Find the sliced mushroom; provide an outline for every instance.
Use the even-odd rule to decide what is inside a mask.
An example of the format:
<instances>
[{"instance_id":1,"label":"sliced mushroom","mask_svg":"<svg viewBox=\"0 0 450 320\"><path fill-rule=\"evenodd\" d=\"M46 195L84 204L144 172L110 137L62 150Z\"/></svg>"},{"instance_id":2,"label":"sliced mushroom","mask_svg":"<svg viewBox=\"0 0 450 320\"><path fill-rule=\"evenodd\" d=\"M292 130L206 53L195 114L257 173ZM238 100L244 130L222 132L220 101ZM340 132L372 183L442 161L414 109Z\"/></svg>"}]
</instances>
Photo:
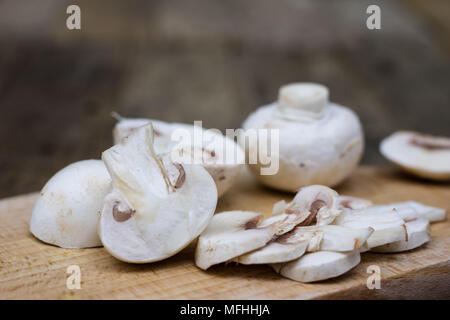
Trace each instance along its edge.
<instances>
[{"instance_id":1,"label":"sliced mushroom","mask_svg":"<svg viewBox=\"0 0 450 320\"><path fill-rule=\"evenodd\" d=\"M342 211L338 208L338 202L337 200L338 196L337 192L325 186L317 185L311 185L313 186L304 187L300 189L292 201L285 207L285 212L290 214L294 213L303 215L306 218L299 224L304 226L313 225L323 225L332 223L333 221Z\"/></svg>"},{"instance_id":2,"label":"sliced mushroom","mask_svg":"<svg viewBox=\"0 0 450 320\"><path fill-rule=\"evenodd\" d=\"M247 252L254 250L263 246L273 238L277 231L276 224L272 223L261 227L260 224L263 218L263 214L247 211L230 211L215 214L208 226L198 239L195 255L195 262L198 267L205 270L213 265L228 261Z\"/></svg>"},{"instance_id":3,"label":"sliced mushroom","mask_svg":"<svg viewBox=\"0 0 450 320\"><path fill-rule=\"evenodd\" d=\"M338 198L338 207L342 208L353 209L363 209L369 207L373 205L372 201L365 199L356 197L340 195Z\"/></svg>"},{"instance_id":4,"label":"sliced mushroom","mask_svg":"<svg viewBox=\"0 0 450 320\"><path fill-rule=\"evenodd\" d=\"M431 234L429 221L426 219L421 218L413 220L406 222L406 227L408 236L408 240L402 240L391 243L378 247L372 248L371 251L376 252L386 253L395 252L399 252L411 250L417 248L421 246L430 240L430 234Z\"/></svg>"},{"instance_id":5,"label":"sliced mushroom","mask_svg":"<svg viewBox=\"0 0 450 320\"><path fill-rule=\"evenodd\" d=\"M323 280L339 276L347 272L360 263L360 254L356 249L355 251L343 253L339 252L322 251L305 254L305 255L293 261L285 263L272 265L275 271L285 277L293 280L306 283Z\"/></svg>"},{"instance_id":6,"label":"sliced mushroom","mask_svg":"<svg viewBox=\"0 0 450 320\"><path fill-rule=\"evenodd\" d=\"M217 191L214 181L204 168L198 165L191 165L172 163L168 155L158 156L153 149L153 134L151 124L139 128L132 134L113 147L103 152L102 157L112 178L113 190L105 199L99 226L99 235L104 246L115 257L123 261L137 263L143 263L157 261L170 257L184 248L204 230L213 216L217 202Z\"/></svg>"},{"instance_id":7,"label":"sliced mushroom","mask_svg":"<svg viewBox=\"0 0 450 320\"><path fill-rule=\"evenodd\" d=\"M368 228L356 229L341 226L331 225L324 225L322 226L296 227L295 229L276 238L263 247L239 257L235 261L243 264L276 263L290 261L300 257L304 252L327 251L347 252L357 250L364 244L372 233L373 229L369 227Z\"/></svg>"},{"instance_id":8,"label":"sliced mushroom","mask_svg":"<svg viewBox=\"0 0 450 320\"><path fill-rule=\"evenodd\" d=\"M445 209L429 206L413 201L407 201L405 202L393 203L385 205L374 206L374 210L390 210L392 209L396 211L402 219L406 222L420 218L424 218L432 222L437 222L445 220L446 216L446 211Z\"/></svg>"},{"instance_id":9,"label":"sliced mushroom","mask_svg":"<svg viewBox=\"0 0 450 320\"><path fill-rule=\"evenodd\" d=\"M433 136L411 131L399 131L384 139L380 145L380 152L389 160L401 168L410 173L423 178L438 180L446 180L450 179L450 138Z\"/></svg>"},{"instance_id":10,"label":"sliced mushroom","mask_svg":"<svg viewBox=\"0 0 450 320\"><path fill-rule=\"evenodd\" d=\"M113 131L114 140L116 144L122 139L129 135L141 126L152 122L155 131L154 146L156 153L161 154L172 152L178 155L181 163L193 163L201 164L211 175L216 183L219 197L222 195L233 185L245 163L245 154L239 145L233 140L218 132L207 130L191 125L180 123L170 123L148 119L134 119L120 118ZM190 141L179 140L178 133L183 134L189 134L191 138ZM202 136L198 140L196 136L196 130L199 130Z\"/></svg>"},{"instance_id":11,"label":"sliced mushroom","mask_svg":"<svg viewBox=\"0 0 450 320\"><path fill-rule=\"evenodd\" d=\"M33 235L44 242L65 248L83 248L101 246L101 242L97 234L97 226L104 198L111 189L111 179L102 161L98 160L84 160L72 164L59 171L49 180L41 191L33 210L30 222L30 230Z\"/></svg>"},{"instance_id":12,"label":"sliced mushroom","mask_svg":"<svg viewBox=\"0 0 450 320\"><path fill-rule=\"evenodd\" d=\"M347 108L328 101L328 89L322 85L310 83L293 83L280 88L278 101L266 106L261 107L248 117L243 124L243 129L279 129L279 171L273 175L262 175L259 170L264 167L263 163L250 164L250 167L260 181L267 186L284 191L296 192L300 187L316 184L326 185L331 187L337 185L350 175L359 162L363 151L364 140L360 121L354 112ZM241 137L240 142L247 152L257 152L258 148L247 143L245 137ZM258 141L257 147L261 145Z\"/></svg>"},{"instance_id":13,"label":"sliced mushroom","mask_svg":"<svg viewBox=\"0 0 450 320\"><path fill-rule=\"evenodd\" d=\"M396 211L390 208L379 208L374 206L358 210L345 209L343 213L336 218L333 224L357 229L370 227L374 229L372 235L366 241L368 249L389 243L401 240L406 240L407 236L405 222Z\"/></svg>"}]
</instances>

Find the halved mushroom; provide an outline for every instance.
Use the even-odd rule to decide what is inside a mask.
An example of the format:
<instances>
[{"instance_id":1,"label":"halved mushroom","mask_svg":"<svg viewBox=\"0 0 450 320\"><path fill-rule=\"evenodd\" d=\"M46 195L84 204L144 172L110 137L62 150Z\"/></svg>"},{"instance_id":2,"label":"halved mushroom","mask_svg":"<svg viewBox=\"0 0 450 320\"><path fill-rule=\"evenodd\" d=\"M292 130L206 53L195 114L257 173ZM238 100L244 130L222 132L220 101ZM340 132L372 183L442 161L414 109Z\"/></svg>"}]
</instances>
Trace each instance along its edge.
<instances>
[{"instance_id":1,"label":"halved mushroom","mask_svg":"<svg viewBox=\"0 0 450 320\"><path fill-rule=\"evenodd\" d=\"M338 198L338 207L342 208L353 209L363 209L369 207L373 205L372 201L365 199L356 197L341 195Z\"/></svg>"},{"instance_id":2,"label":"halved mushroom","mask_svg":"<svg viewBox=\"0 0 450 320\"><path fill-rule=\"evenodd\" d=\"M306 283L323 280L339 276L347 272L360 263L360 253L356 250L354 251L344 253L340 252L320 251L306 254L298 259L285 263L272 265L275 271L285 277L293 280Z\"/></svg>"},{"instance_id":3,"label":"halved mushroom","mask_svg":"<svg viewBox=\"0 0 450 320\"><path fill-rule=\"evenodd\" d=\"M380 152L389 160L406 171L419 177L437 180L446 180L450 179L450 138L427 135L421 133L409 131L399 131L384 139L380 145Z\"/></svg>"},{"instance_id":4,"label":"halved mushroom","mask_svg":"<svg viewBox=\"0 0 450 320\"><path fill-rule=\"evenodd\" d=\"M111 179L102 160L84 160L72 164L59 171L49 180L41 191L34 208L30 222L30 230L33 235L44 242L65 248L83 248L101 246L101 242L97 234L97 226L104 199L111 188Z\"/></svg>"},{"instance_id":5,"label":"halved mushroom","mask_svg":"<svg viewBox=\"0 0 450 320\"><path fill-rule=\"evenodd\" d=\"M117 143L122 139L129 135L141 126L152 122L155 134L154 143L154 148L157 154L171 152L176 155L180 163L194 163L201 164L212 176L216 184L219 198L230 188L237 178L241 169L245 163L245 154L239 145L233 140L225 136L218 131L208 130L196 126L180 123L170 123L148 119L130 119L119 117L119 120L113 130L114 141ZM189 135L190 139L183 139L181 135Z\"/></svg>"},{"instance_id":6,"label":"halved mushroom","mask_svg":"<svg viewBox=\"0 0 450 320\"><path fill-rule=\"evenodd\" d=\"M247 211L230 211L215 214L208 226L198 239L195 255L195 262L198 267L205 270L213 265L228 261L247 252L254 250L263 246L273 238L277 231L276 224L274 223L259 226L263 218L263 214Z\"/></svg>"},{"instance_id":7,"label":"halved mushroom","mask_svg":"<svg viewBox=\"0 0 450 320\"><path fill-rule=\"evenodd\" d=\"M143 263L157 261L170 257L184 248L204 230L213 216L217 202L217 192L215 184L212 178L202 166L173 163L169 155L158 156L153 148L153 134L151 123L135 130L133 134L124 139L118 144L103 152L102 157L112 178L113 190L105 199L99 226L99 235L104 246L115 257L123 261L137 263Z\"/></svg>"},{"instance_id":8,"label":"halved mushroom","mask_svg":"<svg viewBox=\"0 0 450 320\"><path fill-rule=\"evenodd\" d=\"M301 187L316 184L334 186L346 179L356 167L362 155L364 140L360 121L354 112L347 108L328 101L328 89L322 85L310 83L293 83L280 88L278 101L266 106L261 107L248 117L243 124L243 129L279 129L279 171L273 175L261 175L260 170L264 163L249 164L252 171L262 183L270 187L286 191L295 192ZM250 145L244 136L238 140L248 153L258 152L259 143Z\"/></svg>"},{"instance_id":9,"label":"halved mushroom","mask_svg":"<svg viewBox=\"0 0 450 320\"><path fill-rule=\"evenodd\" d=\"M428 220L423 218L412 220L406 223L407 234L408 236L407 240L402 240L391 243L378 247L372 248L371 251L376 252L386 253L395 252L399 252L411 250L421 246L430 240L430 233L431 235L430 225Z\"/></svg>"},{"instance_id":10,"label":"halved mushroom","mask_svg":"<svg viewBox=\"0 0 450 320\"><path fill-rule=\"evenodd\" d=\"M366 243L368 249L389 243L401 240L406 240L407 236L405 222L393 208L379 208L374 206L363 209L357 210L344 209L343 213L336 218L333 224L357 229L370 227L374 229L374 231L371 236L367 239Z\"/></svg>"}]
</instances>

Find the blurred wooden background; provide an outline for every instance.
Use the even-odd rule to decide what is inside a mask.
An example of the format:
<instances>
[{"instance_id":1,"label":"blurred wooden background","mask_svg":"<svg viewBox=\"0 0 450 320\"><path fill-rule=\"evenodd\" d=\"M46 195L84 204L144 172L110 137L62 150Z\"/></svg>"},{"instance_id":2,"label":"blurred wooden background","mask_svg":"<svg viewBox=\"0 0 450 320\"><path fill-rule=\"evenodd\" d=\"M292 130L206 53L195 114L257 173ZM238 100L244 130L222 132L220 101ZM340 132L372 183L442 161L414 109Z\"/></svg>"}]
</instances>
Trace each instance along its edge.
<instances>
[{"instance_id":1,"label":"blurred wooden background","mask_svg":"<svg viewBox=\"0 0 450 320\"><path fill-rule=\"evenodd\" d=\"M387 164L378 153L378 143L385 136L398 129L413 129L450 136L450 0L419 1L302 0L284 0L114 1L8 0L0 3L0 197L36 191L58 170L72 162L88 158L96 158L112 144L111 131L114 121L109 114L113 110L130 117L151 117L169 121L183 121L204 120L204 126L222 129L239 127L246 116L258 106L275 100L279 85L295 81L314 81L326 84L330 89L332 100L351 107L359 114L365 129L367 141L364 163ZM82 31L69 31L66 27L66 9L69 4L79 4L82 12ZM369 4L379 4L382 12L382 30L371 31L366 28L366 9Z\"/></svg>"}]
</instances>

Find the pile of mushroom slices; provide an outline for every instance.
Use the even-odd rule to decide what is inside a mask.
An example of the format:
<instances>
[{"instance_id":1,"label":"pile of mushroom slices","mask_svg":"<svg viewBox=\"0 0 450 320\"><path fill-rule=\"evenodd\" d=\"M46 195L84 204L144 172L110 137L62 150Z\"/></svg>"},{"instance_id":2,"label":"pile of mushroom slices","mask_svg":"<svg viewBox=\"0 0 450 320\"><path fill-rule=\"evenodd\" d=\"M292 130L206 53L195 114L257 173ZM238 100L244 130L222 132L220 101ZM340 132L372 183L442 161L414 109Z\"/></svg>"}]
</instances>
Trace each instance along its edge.
<instances>
[{"instance_id":1,"label":"pile of mushroom slices","mask_svg":"<svg viewBox=\"0 0 450 320\"><path fill-rule=\"evenodd\" d=\"M429 222L445 220L445 210L410 201L385 205L374 205L368 200L345 196L340 196L333 190L325 186L314 185L301 188L290 203L279 202L274 205L272 217L263 220L263 214L247 211L229 211L215 214L207 228L200 236L196 247L195 262L198 267L205 270L214 265L224 262L235 262L243 264L270 264L276 272L287 278L302 282L312 282L340 276L360 263L360 253L365 251L382 252L399 252L417 248L430 240Z\"/></svg>"},{"instance_id":2,"label":"pile of mushroom slices","mask_svg":"<svg viewBox=\"0 0 450 320\"><path fill-rule=\"evenodd\" d=\"M331 187L336 186L349 176L357 166L361 158L364 147L364 140L362 127L358 117L353 111L346 107L330 102L328 89L323 85L312 83L294 83L280 87L278 101L261 107L249 116L242 125L245 132L251 129L263 130L272 129L277 129L279 133L279 151L271 150L273 157L278 156L279 169L277 173L272 175L266 175L260 174L261 168L267 165L258 159L259 163L249 164L252 171L262 183L275 189L292 192L298 191L300 187L319 184ZM249 154L259 154L257 149L264 145L264 141L250 141L254 138L241 136L239 141Z\"/></svg>"},{"instance_id":3,"label":"pile of mushroom slices","mask_svg":"<svg viewBox=\"0 0 450 320\"><path fill-rule=\"evenodd\" d=\"M123 261L135 263L153 262L167 258L177 253L199 236L209 223L215 211L218 198L216 185L210 174L201 165L191 164L182 164L172 161L169 153L156 153L154 146L154 136L152 126L148 124L141 127L102 154L102 161L96 160L83 161L70 165L53 176L44 187L37 201L31 217L30 230L36 237L45 242L67 248L83 248L103 245L110 254Z\"/></svg>"},{"instance_id":4,"label":"pile of mushroom slices","mask_svg":"<svg viewBox=\"0 0 450 320\"><path fill-rule=\"evenodd\" d=\"M219 197L232 187L245 163L245 154L241 147L233 140L224 135L218 130L204 129L197 126L180 123L170 123L157 120L140 118L132 119L120 117L116 114L118 121L113 131L114 142L119 143L124 137L128 136L138 128L151 122L153 125L155 134L154 143L154 147L157 153L167 153L178 154L177 157L181 163L197 163L202 165L210 174L213 178L216 184Z\"/></svg>"}]
</instances>

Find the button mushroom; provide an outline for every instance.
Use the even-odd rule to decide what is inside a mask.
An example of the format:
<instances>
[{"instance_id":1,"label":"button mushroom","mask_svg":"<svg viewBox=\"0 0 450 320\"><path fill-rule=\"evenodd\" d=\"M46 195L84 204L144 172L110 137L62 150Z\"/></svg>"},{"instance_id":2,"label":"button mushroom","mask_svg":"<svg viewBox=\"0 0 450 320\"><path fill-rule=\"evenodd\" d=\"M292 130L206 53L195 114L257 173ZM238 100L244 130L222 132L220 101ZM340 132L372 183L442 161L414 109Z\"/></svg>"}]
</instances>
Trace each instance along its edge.
<instances>
[{"instance_id":1,"label":"button mushroom","mask_svg":"<svg viewBox=\"0 0 450 320\"><path fill-rule=\"evenodd\" d=\"M41 191L32 213L30 224L30 230L33 235L44 242L65 248L83 248L101 246L101 242L97 234L97 226L104 198L111 189L111 179L102 161L98 160L84 160L72 164L59 171L49 180Z\"/></svg>"},{"instance_id":2,"label":"button mushroom","mask_svg":"<svg viewBox=\"0 0 450 320\"><path fill-rule=\"evenodd\" d=\"M314 184L320 184L328 186L335 186L347 178L359 162L363 151L363 134L360 122L355 113L347 108L328 101L328 89L322 85L310 83L293 83L280 88L278 101L260 108L248 117L243 124L243 129L279 129L279 171L273 175L260 175L260 169L263 163L249 164L252 170L263 184L281 190L295 192L301 187ZM246 143L246 151L251 153L255 151ZM242 145L246 139L240 139Z\"/></svg>"},{"instance_id":3,"label":"button mushroom","mask_svg":"<svg viewBox=\"0 0 450 320\"><path fill-rule=\"evenodd\" d=\"M425 135L417 132L405 131L399 131L384 139L380 145L380 152L389 160L402 169L410 173L419 177L436 180L450 180L450 138Z\"/></svg>"},{"instance_id":4,"label":"button mushroom","mask_svg":"<svg viewBox=\"0 0 450 320\"><path fill-rule=\"evenodd\" d=\"M239 145L231 139L225 136L218 131L202 129L199 127L181 123L170 123L148 119L129 119L120 117L113 131L115 144L141 126L147 124L152 121L155 130L154 147L156 153L178 152L180 157L185 156L186 162L194 162L202 164L205 169L210 173L216 183L219 197L222 195L233 185L245 163L245 156L243 151ZM175 141L176 137L176 129L180 133L187 133L193 138L189 141ZM199 130L202 135L201 139L196 139L194 130Z\"/></svg>"},{"instance_id":5,"label":"button mushroom","mask_svg":"<svg viewBox=\"0 0 450 320\"><path fill-rule=\"evenodd\" d=\"M112 178L112 191L106 196L99 225L99 235L102 242L107 251L120 260L135 263L143 263L157 261L170 257L184 248L205 229L213 215L217 202L217 192L215 184L212 178L202 166L193 164L181 164L172 162L170 155L157 155L153 147L153 134L151 124L139 128L132 134L113 147L103 152L102 157Z\"/></svg>"}]
</instances>

